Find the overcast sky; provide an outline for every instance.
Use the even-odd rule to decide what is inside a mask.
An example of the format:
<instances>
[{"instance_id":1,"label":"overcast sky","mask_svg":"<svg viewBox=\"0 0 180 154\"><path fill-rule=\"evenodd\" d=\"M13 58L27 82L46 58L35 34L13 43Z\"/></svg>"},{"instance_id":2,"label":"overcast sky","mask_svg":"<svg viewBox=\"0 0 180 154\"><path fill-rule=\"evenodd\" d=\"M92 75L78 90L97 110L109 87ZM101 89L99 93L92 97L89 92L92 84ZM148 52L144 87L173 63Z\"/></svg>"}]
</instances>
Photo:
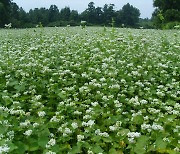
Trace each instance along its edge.
<instances>
[{"instance_id":1,"label":"overcast sky","mask_svg":"<svg viewBox=\"0 0 180 154\"><path fill-rule=\"evenodd\" d=\"M13 2L17 3L19 6L24 8L26 10L24 11L29 11L31 9L37 8L44 7L48 8L53 4L57 5L59 9L63 8L66 6L70 7L70 8L79 11L77 12L81 12L84 11L87 7L89 2L93 1L95 4L95 6L98 6L103 7L105 3L106 4L115 4L115 9L118 10L122 8L122 6L128 3L136 7L140 10L142 19L147 17L150 18L154 9L153 6L153 0L13 0Z\"/></svg>"}]
</instances>

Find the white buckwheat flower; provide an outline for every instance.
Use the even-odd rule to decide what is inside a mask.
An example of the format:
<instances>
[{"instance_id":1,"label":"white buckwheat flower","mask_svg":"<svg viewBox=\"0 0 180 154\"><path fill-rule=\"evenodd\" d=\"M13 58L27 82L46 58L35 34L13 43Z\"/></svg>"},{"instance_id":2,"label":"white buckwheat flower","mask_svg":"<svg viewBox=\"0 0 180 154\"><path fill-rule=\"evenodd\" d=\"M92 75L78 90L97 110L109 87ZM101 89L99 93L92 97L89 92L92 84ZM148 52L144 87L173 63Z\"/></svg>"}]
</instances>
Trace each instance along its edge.
<instances>
[{"instance_id":1,"label":"white buckwheat flower","mask_svg":"<svg viewBox=\"0 0 180 154\"><path fill-rule=\"evenodd\" d=\"M115 126L109 126L109 129L112 131L114 131L118 128Z\"/></svg>"},{"instance_id":2,"label":"white buckwheat flower","mask_svg":"<svg viewBox=\"0 0 180 154\"><path fill-rule=\"evenodd\" d=\"M64 133L67 134L71 134L72 132L69 128L65 128Z\"/></svg>"},{"instance_id":3,"label":"white buckwheat flower","mask_svg":"<svg viewBox=\"0 0 180 154\"><path fill-rule=\"evenodd\" d=\"M25 131L24 135L29 136L32 134L32 130L29 130Z\"/></svg>"},{"instance_id":4,"label":"white buckwheat flower","mask_svg":"<svg viewBox=\"0 0 180 154\"><path fill-rule=\"evenodd\" d=\"M47 152L45 153L47 154L56 154L56 152L49 151Z\"/></svg>"},{"instance_id":5,"label":"white buckwheat flower","mask_svg":"<svg viewBox=\"0 0 180 154\"><path fill-rule=\"evenodd\" d=\"M84 135L77 135L77 138L78 142L82 141L84 139Z\"/></svg>"},{"instance_id":6,"label":"white buckwheat flower","mask_svg":"<svg viewBox=\"0 0 180 154\"><path fill-rule=\"evenodd\" d=\"M40 125L38 123L34 123L33 126L34 128Z\"/></svg>"},{"instance_id":7,"label":"white buckwheat flower","mask_svg":"<svg viewBox=\"0 0 180 154\"><path fill-rule=\"evenodd\" d=\"M74 121L71 125L74 129L78 128L78 124L75 122Z\"/></svg>"},{"instance_id":8,"label":"white buckwheat flower","mask_svg":"<svg viewBox=\"0 0 180 154\"><path fill-rule=\"evenodd\" d=\"M140 137L141 135L141 133L135 132L130 132L126 135L130 138Z\"/></svg>"},{"instance_id":9,"label":"white buckwheat flower","mask_svg":"<svg viewBox=\"0 0 180 154\"><path fill-rule=\"evenodd\" d=\"M155 130L163 130L163 127L159 125L154 123L152 126L152 129Z\"/></svg>"},{"instance_id":10,"label":"white buckwheat flower","mask_svg":"<svg viewBox=\"0 0 180 154\"><path fill-rule=\"evenodd\" d=\"M89 127L90 125L90 127L95 124L94 121L96 120L89 120L87 123Z\"/></svg>"},{"instance_id":11,"label":"white buckwheat flower","mask_svg":"<svg viewBox=\"0 0 180 154\"><path fill-rule=\"evenodd\" d=\"M8 153L8 152L10 148L9 149L8 145L4 144L6 145L0 146L0 154L7 153Z\"/></svg>"},{"instance_id":12,"label":"white buckwheat flower","mask_svg":"<svg viewBox=\"0 0 180 154\"><path fill-rule=\"evenodd\" d=\"M55 145L56 144L56 140L52 138L52 140L51 138L47 144L46 143L46 148L48 148Z\"/></svg>"},{"instance_id":13,"label":"white buckwheat flower","mask_svg":"<svg viewBox=\"0 0 180 154\"><path fill-rule=\"evenodd\" d=\"M44 117L46 115L45 111L39 111L38 114L39 117Z\"/></svg>"}]
</instances>

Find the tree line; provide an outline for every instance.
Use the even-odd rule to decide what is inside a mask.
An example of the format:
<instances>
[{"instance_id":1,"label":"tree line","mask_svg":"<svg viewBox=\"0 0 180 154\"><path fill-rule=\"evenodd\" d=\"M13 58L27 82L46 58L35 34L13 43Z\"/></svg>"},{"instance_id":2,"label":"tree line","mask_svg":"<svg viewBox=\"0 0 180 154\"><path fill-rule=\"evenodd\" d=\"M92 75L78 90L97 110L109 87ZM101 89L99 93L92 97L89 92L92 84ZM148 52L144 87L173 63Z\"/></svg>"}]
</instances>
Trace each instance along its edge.
<instances>
[{"instance_id":1,"label":"tree line","mask_svg":"<svg viewBox=\"0 0 180 154\"><path fill-rule=\"evenodd\" d=\"M44 26L65 26L69 25L74 26L80 25L81 21L86 21L87 25L111 26L124 27L131 27L135 28L139 27L150 28L172 28L180 23L180 0L153 0L153 6L156 8L152 15L151 19L145 18L147 19L140 19L140 10L133 6L128 3L121 8L123 9L115 10L115 4L106 4L102 7L95 7L94 2L90 2L85 10L81 13L75 10L72 10L68 7L60 9L55 5L51 5L48 9L46 8L38 8L32 9L27 12L21 7L20 7L15 3L11 0L0 0L0 27L4 27L5 24L12 23L13 28L23 28L34 27L40 24Z\"/></svg>"},{"instance_id":2,"label":"tree line","mask_svg":"<svg viewBox=\"0 0 180 154\"><path fill-rule=\"evenodd\" d=\"M23 8L18 6L18 5L10 0L0 0L0 25L2 28L5 24L12 23L13 27L21 28L28 27L33 27L40 23L44 26L63 26L70 25L74 26L79 25L82 20L87 22L88 25L101 25L110 26L114 20L115 26L121 26L123 25L129 27L137 27L139 21L140 13L139 9L136 8L129 4L129 3L125 5L121 9L117 11L114 9L116 5L112 4L106 4L102 7L95 7L95 6L94 2L90 2L87 7L82 13L78 13L78 11L74 10L72 10L68 7L63 8L60 10L56 5L52 5L48 8L50 9L44 8L38 8L32 9L27 12L25 12Z\"/></svg>"}]
</instances>

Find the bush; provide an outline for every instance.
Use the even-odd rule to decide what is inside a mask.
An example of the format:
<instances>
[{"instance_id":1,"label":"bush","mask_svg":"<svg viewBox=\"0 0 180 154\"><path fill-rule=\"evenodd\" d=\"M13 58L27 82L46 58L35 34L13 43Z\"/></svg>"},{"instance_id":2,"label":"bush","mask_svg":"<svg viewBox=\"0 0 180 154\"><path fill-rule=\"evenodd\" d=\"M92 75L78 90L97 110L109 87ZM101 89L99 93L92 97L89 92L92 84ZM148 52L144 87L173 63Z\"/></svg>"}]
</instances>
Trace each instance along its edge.
<instances>
[{"instance_id":1,"label":"bush","mask_svg":"<svg viewBox=\"0 0 180 154\"><path fill-rule=\"evenodd\" d=\"M180 22L174 21L176 22L171 22L167 23L162 26L163 29L180 29Z\"/></svg>"}]
</instances>

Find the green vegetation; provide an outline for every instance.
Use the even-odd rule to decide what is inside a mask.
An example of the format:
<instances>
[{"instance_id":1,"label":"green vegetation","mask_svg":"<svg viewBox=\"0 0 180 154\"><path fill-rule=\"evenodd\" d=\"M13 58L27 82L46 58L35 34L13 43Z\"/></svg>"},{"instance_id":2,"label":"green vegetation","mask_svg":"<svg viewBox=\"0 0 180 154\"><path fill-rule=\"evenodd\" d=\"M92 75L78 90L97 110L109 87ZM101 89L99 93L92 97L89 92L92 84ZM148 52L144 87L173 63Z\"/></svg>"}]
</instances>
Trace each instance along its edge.
<instances>
[{"instance_id":1,"label":"green vegetation","mask_svg":"<svg viewBox=\"0 0 180 154\"><path fill-rule=\"evenodd\" d=\"M88 26L112 26L112 19L114 22L114 27L125 27L138 28L151 29L155 28L162 29L177 29L177 27L180 27L180 0L154 0L153 3L155 10L152 15L151 19L146 18L144 19L140 19L140 11L128 3L121 8L123 9L115 10L115 4L106 4L102 7L95 7L94 1L89 3L87 9L80 13L75 10L71 10L68 6L60 10L58 8L56 5L51 5L49 9L45 8L37 8L29 10L29 12L25 12L22 7L20 7L15 3L11 0L0 0L0 27L3 27L11 22L12 28L26 28L35 27L41 23L45 27L65 26L69 25L73 26L77 26L81 25L81 21L86 21Z\"/></svg>"},{"instance_id":2,"label":"green vegetation","mask_svg":"<svg viewBox=\"0 0 180 154\"><path fill-rule=\"evenodd\" d=\"M11 6L10 0L0 0L0 27L3 27L4 25L9 23L9 19L10 15L9 10L10 12L10 4Z\"/></svg>"},{"instance_id":3,"label":"green vegetation","mask_svg":"<svg viewBox=\"0 0 180 154\"><path fill-rule=\"evenodd\" d=\"M154 7L156 7L156 8L153 14L153 20L156 27L166 29L174 29L175 26L180 26L180 1L178 0L154 0Z\"/></svg>"},{"instance_id":4,"label":"green vegetation","mask_svg":"<svg viewBox=\"0 0 180 154\"><path fill-rule=\"evenodd\" d=\"M74 26L80 25L82 20L83 21L87 21L87 25L95 26L99 25L100 26L111 26L111 22L113 18L115 22L115 26L121 27L123 25L122 24L127 27L139 27L138 23L139 21L140 11L136 8L129 4L129 3L123 6L123 8L117 11L114 8L114 4L108 4L110 5L105 4L104 7L95 7L93 2L90 2L87 9L81 13L79 13L75 10L71 10L68 6L60 10L58 8L56 5L51 5L49 9L43 8L37 8L29 10L29 12L26 12L15 3L14 3L9 0L8 1L0 0L0 27L4 27L5 23L6 24L12 23L13 28L20 28L35 27L40 23L45 27L65 26L69 25Z\"/></svg>"},{"instance_id":5,"label":"green vegetation","mask_svg":"<svg viewBox=\"0 0 180 154\"><path fill-rule=\"evenodd\" d=\"M179 119L180 107L179 103L180 97L180 80L179 76L180 72L180 56L179 52L180 44L180 31L176 30L140 30L108 28L93 28L69 27L63 28L39 28L19 30L5 29L0 31L0 145L0 153L21 154L27 153L46 154L81 154L85 153L92 154L127 154L131 153L140 154L150 154L157 153L177 154L180 152L179 135L180 123Z\"/></svg>"}]
</instances>

